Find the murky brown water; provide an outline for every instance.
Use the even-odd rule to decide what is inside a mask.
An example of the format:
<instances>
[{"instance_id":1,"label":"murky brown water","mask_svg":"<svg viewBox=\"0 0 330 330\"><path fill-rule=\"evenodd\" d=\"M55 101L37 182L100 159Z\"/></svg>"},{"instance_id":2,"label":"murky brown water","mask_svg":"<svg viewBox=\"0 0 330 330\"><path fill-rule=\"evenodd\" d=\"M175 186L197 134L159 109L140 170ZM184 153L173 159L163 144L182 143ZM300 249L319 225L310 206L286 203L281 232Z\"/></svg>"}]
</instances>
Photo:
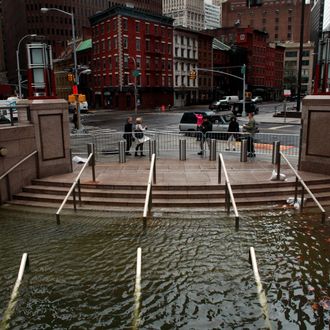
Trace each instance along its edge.
<instances>
[{"instance_id":1,"label":"murky brown water","mask_svg":"<svg viewBox=\"0 0 330 330\"><path fill-rule=\"evenodd\" d=\"M30 258L30 272L24 277L15 311L10 322L10 329L132 329L134 309L134 294L137 246L142 248L142 269L140 329L264 329L265 321L260 306L253 274L248 259L249 246L255 247L261 279L267 296L270 321L273 329L329 329L330 263L330 225L321 226L319 217L310 216L304 219L297 216L285 215L250 216L242 219L240 230L235 232L234 220L225 216L200 219L165 219L159 216L144 230L139 219L107 219L103 217L64 217L60 226L56 226L54 215L12 211L3 207L0 211L0 255L0 316L5 312L16 277L22 253L28 251Z\"/></svg>"}]
</instances>

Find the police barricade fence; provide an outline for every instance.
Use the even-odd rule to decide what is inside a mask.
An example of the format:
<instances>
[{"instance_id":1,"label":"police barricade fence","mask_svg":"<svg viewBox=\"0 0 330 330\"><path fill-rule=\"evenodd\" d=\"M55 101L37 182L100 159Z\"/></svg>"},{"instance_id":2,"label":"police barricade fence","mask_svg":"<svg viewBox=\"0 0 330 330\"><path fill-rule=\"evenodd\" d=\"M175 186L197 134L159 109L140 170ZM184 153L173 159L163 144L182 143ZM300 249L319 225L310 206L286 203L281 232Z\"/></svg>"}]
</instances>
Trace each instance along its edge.
<instances>
[{"instance_id":1,"label":"police barricade fence","mask_svg":"<svg viewBox=\"0 0 330 330\"><path fill-rule=\"evenodd\" d=\"M240 141L247 138L248 133L213 132L208 132L204 135L200 132L156 131L148 130L143 133L146 139L151 139L156 141L156 157L165 159L168 158L179 159L180 140L185 140L187 159L192 158L198 159L198 154L202 149L205 156L208 155L210 139L216 139L216 152L223 152L227 151L236 152L240 152ZM132 139L132 145L129 152L134 155L135 148L139 141L135 137L134 133L128 133L116 131L98 130L92 133L86 134L71 134L71 147L73 155L87 156L87 144L92 142L95 146L96 161L118 161L119 148L118 147L118 142L124 140ZM258 133L253 135L256 154L272 156L272 145L274 141L280 141L281 146L281 150L285 155L297 157L299 150L299 135L281 134ZM149 144L146 140L144 143L144 152L149 153ZM234 134L234 139L230 144L228 140Z\"/></svg>"}]
</instances>

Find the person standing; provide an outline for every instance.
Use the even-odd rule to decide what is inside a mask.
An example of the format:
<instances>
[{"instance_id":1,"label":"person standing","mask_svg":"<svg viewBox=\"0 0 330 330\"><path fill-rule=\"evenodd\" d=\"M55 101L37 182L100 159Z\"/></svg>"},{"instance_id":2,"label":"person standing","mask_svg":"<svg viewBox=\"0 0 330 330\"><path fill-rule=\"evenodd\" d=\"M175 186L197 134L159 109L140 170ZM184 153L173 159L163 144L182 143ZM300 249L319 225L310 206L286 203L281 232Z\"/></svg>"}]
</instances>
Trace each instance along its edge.
<instances>
[{"instance_id":1,"label":"person standing","mask_svg":"<svg viewBox=\"0 0 330 330\"><path fill-rule=\"evenodd\" d=\"M248 157L255 157L254 138L255 133L257 132L257 128L253 112L249 112L248 115L249 120L247 124L243 126L244 130L248 133L247 140L247 147Z\"/></svg>"},{"instance_id":2,"label":"person standing","mask_svg":"<svg viewBox=\"0 0 330 330\"><path fill-rule=\"evenodd\" d=\"M229 137L227 141L227 148L224 150L230 151L231 149L231 145L233 145L233 146L232 150L235 151L235 145L237 134L234 134L240 131L239 130L239 125L237 121L235 116L232 116L228 127Z\"/></svg>"},{"instance_id":3,"label":"person standing","mask_svg":"<svg viewBox=\"0 0 330 330\"><path fill-rule=\"evenodd\" d=\"M197 155L203 155L204 148L204 144L206 140L208 145L209 145L210 139L211 138L207 137L207 132L212 131L212 124L209 120L207 116L206 115L203 119L203 122L201 126L202 137L201 138L200 145L201 151L197 153L199 154Z\"/></svg>"},{"instance_id":4,"label":"person standing","mask_svg":"<svg viewBox=\"0 0 330 330\"><path fill-rule=\"evenodd\" d=\"M132 117L128 117L125 124L124 129L124 133L123 137L126 141L126 155L131 155L130 150L131 147L134 140L135 140L133 136L133 119Z\"/></svg>"},{"instance_id":5,"label":"person standing","mask_svg":"<svg viewBox=\"0 0 330 330\"><path fill-rule=\"evenodd\" d=\"M140 150L140 157L144 157L145 156L143 153L143 143L149 140L149 138L145 136L144 131L147 130L147 126L145 125L144 127L142 124L142 117L137 117L139 118L136 118L135 126L134 135L137 141L137 144L135 150L135 157L139 156L138 155L138 150Z\"/></svg>"},{"instance_id":6,"label":"person standing","mask_svg":"<svg viewBox=\"0 0 330 330\"><path fill-rule=\"evenodd\" d=\"M200 141L201 139L201 134L199 133L201 130L201 126L203 122L203 115L201 114L195 113L195 116L197 120L196 124L197 126L197 141Z\"/></svg>"}]
</instances>

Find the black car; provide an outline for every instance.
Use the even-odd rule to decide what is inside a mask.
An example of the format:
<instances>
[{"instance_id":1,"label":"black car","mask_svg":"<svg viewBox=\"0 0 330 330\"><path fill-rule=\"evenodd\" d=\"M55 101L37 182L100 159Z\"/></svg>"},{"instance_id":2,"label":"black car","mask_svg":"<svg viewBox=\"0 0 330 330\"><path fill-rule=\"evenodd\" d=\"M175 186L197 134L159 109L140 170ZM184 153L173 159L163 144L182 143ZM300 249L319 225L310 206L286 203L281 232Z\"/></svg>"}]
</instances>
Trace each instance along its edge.
<instances>
[{"instance_id":1,"label":"black car","mask_svg":"<svg viewBox=\"0 0 330 330\"><path fill-rule=\"evenodd\" d=\"M257 105L253 102L249 101L246 101L245 104L245 113L247 114L251 112L255 113L253 114L257 114L259 113L259 109ZM243 111L243 103L241 100L240 102L234 103L232 113L236 116L241 116Z\"/></svg>"}]
</instances>

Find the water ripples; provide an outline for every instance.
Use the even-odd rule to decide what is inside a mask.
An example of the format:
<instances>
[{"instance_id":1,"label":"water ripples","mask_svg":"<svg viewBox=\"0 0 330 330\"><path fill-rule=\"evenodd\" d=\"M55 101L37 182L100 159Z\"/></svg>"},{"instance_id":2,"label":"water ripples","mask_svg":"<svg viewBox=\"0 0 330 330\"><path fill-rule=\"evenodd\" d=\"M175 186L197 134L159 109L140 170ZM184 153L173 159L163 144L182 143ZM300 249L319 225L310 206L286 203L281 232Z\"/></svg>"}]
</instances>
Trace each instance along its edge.
<instances>
[{"instance_id":1,"label":"water ripples","mask_svg":"<svg viewBox=\"0 0 330 330\"><path fill-rule=\"evenodd\" d=\"M273 328L294 329L314 328L321 329L329 324L329 314L326 309L329 290L330 261L327 257L328 250L322 237L329 233L329 226L324 226L321 238L317 226L309 227L313 220L285 214L247 217L242 219L240 230L236 232L233 219L218 215L200 219L155 218L144 230L140 220L131 217L114 219L99 216L88 217L67 215L63 217L61 225L56 227L53 215L14 211L2 209L0 215L2 230L0 236L1 263L0 268L0 296L5 298L0 301L0 314L5 311L16 277L22 252L29 252L31 269L24 278L15 312L11 320L10 328L17 329L44 328L71 329L95 329L99 328L132 329L134 302L136 255L137 246L142 248L142 269L140 329L252 329L263 328L265 324L248 256L249 246L255 247L261 279L268 300L269 316Z\"/></svg>"}]
</instances>

